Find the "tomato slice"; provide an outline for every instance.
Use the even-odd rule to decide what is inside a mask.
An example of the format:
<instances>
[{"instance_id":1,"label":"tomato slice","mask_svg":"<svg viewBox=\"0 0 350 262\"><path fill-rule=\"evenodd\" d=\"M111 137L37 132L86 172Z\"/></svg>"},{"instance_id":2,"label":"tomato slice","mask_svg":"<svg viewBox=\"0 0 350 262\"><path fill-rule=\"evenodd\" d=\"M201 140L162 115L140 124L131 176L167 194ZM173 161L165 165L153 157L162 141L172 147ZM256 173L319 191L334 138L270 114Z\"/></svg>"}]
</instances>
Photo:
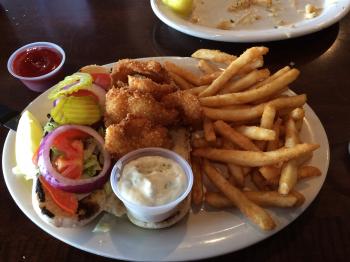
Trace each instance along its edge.
<instances>
[{"instance_id":1,"label":"tomato slice","mask_svg":"<svg viewBox=\"0 0 350 262\"><path fill-rule=\"evenodd\" d=\"M97 85L98 85L106 90L109 90L111 86L111 78L109 74L101 73L90 73L93 79L93 82Z\"/></svg>"},{"instance_id":2,"label":"tomato slice","mask_svg":"<svg viewBox=\"0 0 350 262\"><path fill-rule=\"evenodd\" d=\"M32 157L32 161L35 166L39 165L38 164L38 154L40 147L38 147L34 153Z\"/></svg>"},{"instance_id":3,"label":"tomato slice","mask_svg":"<svg viewBox=\"0 0 350 262\"><path fill-rule=\"evenodd\" d=\"M78 207L78 201L75 194L73 193L63 191L59 189L53 187L41 176L39 176L39 179L43 187L57 205L62 209L72 215L76 214Z\"/></svg>"},{"instance_id":4,"label":"tomato slice","mask_svg":"<svg viewBox=\"0 0 350 262\"><path fill-rule=\"evenodd\" d=\"M94 99L96 103L99 103L98 97L92 92L89 92L91 91L84 89L80 89L82 90L79 90L69 95L72 96L81 97L86 96L90 96Z\"/></svg>"},{"instance_id":5,"label":"tomato slice","mask_svg":"<svg viewBox=\"0 0 350 262\"><path fill-rule=\"evenodd\" d=\"M60 174L68 178L75 179L79 179L83 173L84 155L84 147L82 139L89 137L89 135L79 130L75 129L71 129L57 136L53 142L52 146L56 149L62 154L51 161L53 161L53 165Z\"/></svg>"}]
</instances>

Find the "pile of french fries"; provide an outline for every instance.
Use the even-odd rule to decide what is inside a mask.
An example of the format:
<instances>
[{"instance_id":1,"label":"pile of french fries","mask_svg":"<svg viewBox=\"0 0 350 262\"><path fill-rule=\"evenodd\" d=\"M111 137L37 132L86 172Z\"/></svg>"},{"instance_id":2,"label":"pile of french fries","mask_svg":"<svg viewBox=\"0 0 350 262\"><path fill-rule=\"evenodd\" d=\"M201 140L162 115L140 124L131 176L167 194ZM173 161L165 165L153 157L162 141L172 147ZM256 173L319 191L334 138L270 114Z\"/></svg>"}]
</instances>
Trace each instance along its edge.
<instances>
[{"instance_id":1,"label":"pile of french fries","mask_svg":"<svg viewBox=\"0 0 350 262\"><path fill-rule=\"evenodd\" d=\"M306 164L319 145L302 142L299 135L305 114L303 106L306 102L306 94L289 96L285 94L288 87L299 75L299 70L287 66L270 75L269 69L261 69L264 64L263 57L269 50L265 47L251 47L238 57L217 50L199 49L191 56L198 59L198 67L203 73L199 76L170 62L164 64L180 88L198 96L203 110L203 129L193 131L191 138L192 149L192 166L194 174L194 185L192 191L192 200L195 205L200 205L204 202L209 205L216 208L223 208L235 206L255 224L264 230L272 230L277 224L263 207L275 207L288 208L301 206L306 199L301 193L295 190L296 183L303 179L321 175L320 169ZM202 182L210 181L211 185Z\"/></svg>"}]
</instances>

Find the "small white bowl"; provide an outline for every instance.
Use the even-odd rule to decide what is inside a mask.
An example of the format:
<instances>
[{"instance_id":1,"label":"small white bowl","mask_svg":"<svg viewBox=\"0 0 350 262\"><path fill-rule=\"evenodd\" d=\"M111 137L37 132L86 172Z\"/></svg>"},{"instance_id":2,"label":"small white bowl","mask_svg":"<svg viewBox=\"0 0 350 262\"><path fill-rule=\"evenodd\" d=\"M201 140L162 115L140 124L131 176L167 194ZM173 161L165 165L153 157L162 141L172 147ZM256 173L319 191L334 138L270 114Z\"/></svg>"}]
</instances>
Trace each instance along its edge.
<instances>
[{"instance_id":1,"label":"small white bowl","mask_svg":"<svg viewBox=\"0 0 350 262\"><path fill-rule=\"evenodd\" d=\"M112 170L110 179L111 185L113 191L116 195L124 204L129 213L135 218L141 221L146 222L159 222L164 220L172 215L176 211L176 207L187 197L191 190L193 183L193 175L192 170L189 164L181 156L174 152L166 149L160 148L143 148L131 152L120 158L114 166ZM133 203L124 198L121 194L119 190L118 184L123 168L128 162L144 156L159 156L174 160L177 164L178 163L185 173L187 177L187 185L185 191L176 199L166 204L157 206L147 206Z\"/></svg>"},{"instance_id":2,"label":"small white bowl","mask_svg":"<svg viewBox=\"0 0 350 262\"><path fill-rule=\"evenodd\" d=\"M66 58L64 50L59 46L53 43L47 42L34 42L21 47L12 53L8 60L7 64L7 68L9 72L13 76L18 79L30 89L36 92L42 92L46 90L58 81L60 77L60 73ZM61 56L61 61L59 65L53 70L46 74L35 77L27 77L21 76L15 73L13 67L13 63L18 54L28 49L35 47L44 47L51 48L57 51Z\"/></svg>"}]
</instances>

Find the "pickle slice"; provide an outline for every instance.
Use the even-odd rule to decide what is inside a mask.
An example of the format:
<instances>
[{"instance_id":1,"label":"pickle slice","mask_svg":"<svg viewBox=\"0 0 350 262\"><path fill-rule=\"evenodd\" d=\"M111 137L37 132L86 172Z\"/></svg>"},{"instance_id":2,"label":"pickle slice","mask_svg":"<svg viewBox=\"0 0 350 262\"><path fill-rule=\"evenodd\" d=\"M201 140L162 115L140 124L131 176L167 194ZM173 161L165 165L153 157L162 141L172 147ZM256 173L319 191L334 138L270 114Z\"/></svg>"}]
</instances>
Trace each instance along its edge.
<instances>
[{"instance_id":1,"label":"pickle slice","mask_svg":"<svg viewBox=\"0 0 350 262\"><path fill-rule=\"evenodd\" d=\"M65 77L65 79L61 81L53 87L53 90L49 93L48 97L50 100L54 100L62 96L68 95L73 93L81 89L88 89L92 84L93 79L92 78L90 74L86 73L82 73L78 72L80 73L75 73L72 75Z\"/></svg>"},{"instance_id":2,"label":"pickle slice","mask_svg":"<svg viewBox=\"0 0 350 262\"><path fill-rule=\"evenodd\" d=\"M62 97L54 108L51 109L51 115L55 122L59 124L69 124L90 125L99 121L102 116L102 113L99 106L93 98L89 96L78 97L74 96L70 96L68 97Z\"/></svg>"}]
</instances>

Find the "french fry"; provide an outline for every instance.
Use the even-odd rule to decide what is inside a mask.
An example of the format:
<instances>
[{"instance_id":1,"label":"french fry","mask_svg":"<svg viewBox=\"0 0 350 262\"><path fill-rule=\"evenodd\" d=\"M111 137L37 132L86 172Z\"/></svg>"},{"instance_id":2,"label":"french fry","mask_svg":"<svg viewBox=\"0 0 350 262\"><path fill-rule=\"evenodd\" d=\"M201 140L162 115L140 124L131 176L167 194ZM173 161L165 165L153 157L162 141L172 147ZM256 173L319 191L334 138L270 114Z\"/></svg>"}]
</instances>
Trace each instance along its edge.
<instances>
[{"instance_id":1,"label":"french fry","mask_svg":"<svg viewBox=\"0 0 350 262\"><path fill-rule=\"evenodd\" d=\"M255 204L251 201L238 189L230 184L207 160L204 160L204 170L207 176L218 189L235 205L239 208L241 212L245 215L254 223L264 230L272 230L276 225L270 215L262 208Z\"/></svg>"},{"instance_id":2,"label":"french fry","mask_svg":"<svg viewBox=\"0 0 350 262\"><path fill-rule=\"evenodd\" d=\"M248 90L243 92L226 94L221 95L201 97L201 95L204 91L198 96L200 96L199 100L202 106L221 107L226 105L239 104L243 104L248 103L271 96L279 91L292 82L298 77L299 73L298 69L293 69L277 78L271 82L259 88L255 89Z\"/></svg>"},{"instance_id":3,"label":"french fry","mask_svg":"<svg viewBox=\"0 0 350 262\"><path fill-rule=\"evenodd\" d=\"M230 184L239 188L241 188L238 184L236 179L231 173L228 179L228 181Z\"/></svg>"},{"instance_id":4,"label":"french fry","mask_svg":"<svg viewBox=\"0 0 350 262\"><path fill-rule=\"evenodd\" d=\"M312 157L313 156L312 152L310 153L308 153L300 156L296 159L297 161L298 166L300 166L304 164L309 161Z\"/></svg>"},{"instance_id":5,"label":"french fry","mask_svg":"<svg viewBox=\"0 0 350 262\"><path fill-rule=\"evenodd\" d=\"M296 108L290 112L290 115L292 119L296 121L298 120L302 120L304 118L305 114L305 110L303 108L297 107L299 108Z\"/></svg>"},{"instance_id":6,"label":"french fry","mask_svg":"<svg viewBox=\"0 0 350 262\"><path fill-rule=\"evenodd\" d=\"M255 191L247 191L243 193L251 200L257 204L266 207L291 207L295 206L295 205L297 201L297 197L294 195L280 195L278 192L274 191L265 191L261 192Z\"/></svg>"},{"instance_id":7,"label":"french fry","mask_svg":"<svg viewBox=\"0 0 350 262\"><path fill-rule=\"evenodd\" d=\"M273 129L274 120L276 113L276 109L270 105L268 104L266 104L263 111L260 122L260 127L270 129L274 131L275 135L275 138L271 140L274 141L276 138L276 131L274 130ZM263 151L264 151L267 144L265 141L257 141L257 146Z\"/></svg>"},{"instance_id":8,"label":"french fry","mask_svg":"<svg viewBox=\"0 0 350 262\"><path fill-rule=\"evenodd\" d=\"M263 103L258 105L257 105L246 108L234 110L202 107L204 115L214 120L233 121L245 121L260 118L264 110L264 108L267 103ZM295 96L276 98L268 102L271 106L275 107L277 111L285 108L289 108L298 107L304 105L306 101L306 95L305 94L301 95Z\"/></svg>"},{"instance_id":9,"label":"french fry","mask_svg":"<svg viewBox=\"0 0 350 262\"><path fill-rule=\"evenodd\" d=\"M209 60L215 62L229 64L236 59L237 59L237 57L218 50L204 49L199 49L191 55L191 57L199 59Z\"/></svg>"},{"instance_id":10,"label":"french fry","mask_svg":"<svg viewBox=\"0 0 350 262\"><path fill-rule=\"evenodd\" d=\"M282 167L281 174L279 182L279 187L278 189L279 193L284 195L287 194L293 189L297 182L297 174L298 166L295 160L296 159L294 159L287 161Z\"/></svg>"},{"instance_id":11,"label":"french fry","mask_svg":"<svg viewBox=\"0 0 350 262\"><path fill-rule=\"evenodd\" d=\"M248 176L252 169L251 167L243 166L242 167L242 171L243 169L244 176Z\"/></svg>"},{"instance_id":12,"label":"french fry","mask_svg":"<svg viewBox=\"0 0 350 262\"><path fill-rule=\"evenodd\" d=\"M228 82L219 93L220 94L225 94L237 92L244 90L248 88L258 82L268 77L270 73L268 69L264 69L260 70L254 70L249 73L246 75L233 82Z\"/></svg>"},{"instance_id":13,"label":"french fry","mask_svg":"<svg viewBox=\"0 0 350 262\"><path fill-rule=\"evenodd\" d=\"M286 97L286 95L282 94L287 91L288 91L289 87L290 86L287 86L283 87L283 88L279 90L275 93L269 96L265 97L261 99L256 100L250 103L254 105L263 103L268 102L273 99L282 97Z\"/></svg>"},{"instance_id":14,"label":"french fry","mask_svg":"<svg viewBox=\"0 0 350 262\"><path fill-rule=\"evenodd\" d=\"M198 81L198 85L208 85L210 84L217 78L221 75L223 71L219 70L218 71L208 74L207 74L200 76L199 80Z\"/></svg>"},{"instance_id":15,"label":"french fry","mask_svg":"<svg viewBox=\"0 0 350 262\"><path fill-rule=\"evenodd\" d=\"M206 61L207 60L200 59L198 62L198 67L202 72L206 74L210 74L215 72L218 71L218 68L215 66Z\"/></svg>"},{"instance_id":16,"label":"french fry","mask_svg":"<svg viewBox=\"0 0 350 262\"><path fill-rule=\"evenodd\" d=\"M299 134L297 130L296 131L295 121L290 117L289 117L286 123L285 128L285 146L288 147L292 147L299 143L300 141Z\"/></svg>"},{"instance_id":17,"label":"french fry","mask_svg":"<svg viewBox=\"0 0 350 262\"><path fill-rule=\"evenodd\" d=\"M293 189L297 182L298 163L296 159L292 159L286 162L285 162L282 168L281 172L281 176L279 182L279 188L278 190L280 194L287 194ZM298 144L299 144L300 140L298 135L298 131L296 129L295 123L293 118L291 117L292 116L288 117L286 125L285 147L289 148L293 147Z\"/></svg>"},{"instance_id":18,"label":"french fry","mask_svg":"<svg viewBox=\"0 0 350 262\"><path fill-rule=\"evenodd\" d=\"M189 90L193 89L193 85L188 82L184 79L178 75L172 72L169 72L169 74L177 85L179 86L181 90Z\"/></svg>"},{"instance_id":19,"label":"french fry","mask_svg":"<svg viewBox=\"0 0 350 262\"><path fill-rule=\"evenodd\" d=\"M322 174L320 170L316 167L312 166L299 166L297 173L297 177L298 181L308 178L312 177L321 176ZM266 179L265 175L271 177L265 180L268 185L274 186L278 186L279 184L279 180L281 173L281 169L276 167L269 167L272 169L263 169L261 172L259 168L259 170L261 173ZM267 167L262 167L265 168ZM262 173L265 172L264 174Z\"/></svg>"},{"instance_id":20,"label":"french fry","mask_svg":"<svg viewBox=\"0 0 350 262\"><path fill-rule=\"evenodd\" d=\"M214 129L214 127L212 121L208 118L204 118L203 125L204 135L205 139L209 142L214 142L216 139L216 135Z\"/></svg>"},{"instance_id":21,"label":"french fry","mask_svg":"<svg viewBox=\"0 0 350 262\"><path fill-rule=\"evenodd\" d=\"M237 131L250 139L257 140L262 140L267 141L274 140L276 136L276 135L275 131L270 129L254 126L246 126L242 125L242 126L235 127L235 128Z\"/></svg>"},{"instance_id":22,"label":"french fry","mask_svg":"<svg viewBox=\"0 0 350 262\"><path fill-rule=\"evenodd\" d=\"M302 143L290 148L284 147L273 151L263 152L236 150L219 149L211 148L201 148L193 150L193 155L205 158L216 161L227 163L232 163L243 166L256 167L271 165L287 161L291 159L296 158L304 154L309 153L319 148L319 144L312 144Z\"/></svg>"},{"instance_id":23,"label":"french fry","mask_svg":"<svg viewBox=\"0 0 350 262\"><path fill-rule=\"evenodd\" d=\"M200 159L197 157L192 157L191 161L192 165L192 168L194 177L192 189L192 202L196 205L201 205L202 203L204 194L203 193L203 185L201 168Z\"/></svg>"},{"instance_id":24,"label":"french fry","mask_svg":"<svg viewBox=\"0 0 350 262\"><path fill-rule=\"evenodd\" d=\"M216 147L220 148L222 146L222 142L223 143L221 138L217 138L216 140L212 142L208 142L204 137L196 138L198 137L192 137L191 140L191 146L194 148L200 148L211 147Z\"/></svg>"},{"instance_id":25,"label":"french fry","mask_svg":"<svg viewBox=\"0 0 350 262\"><path fill-rule=\"evenodd\" d=\"M265 178L258 172L260 171L255 170L250 174L251 176L251 180L257 189L261 191L269 191L270 189L267 183L266 182Z\"/></svg>"},{"instance_id":26,"label":"french fry","mask_svg":"<svg viewBox=\"0 0 350 262\"><path fill-rule=\"evenodd\" d=\"M186 91L191 93L195 95L197 95L208 87L207 85L201 85L203 86L194 87L186 90Z\"/></svg>"},{"instance_id":27,"label":"french fry","mask_svg":"<svg viewBox=\"0 0 350 262\"><path fill-rule=\"evenodd\" d=\"M191 72L191 71L185 69L171 62L167 61L165 61L163 65L167 70L168 71L179 76L187 81L192 84L198 86L200 85L199 81L199 77ZM174 80L175 82L175 79Z\"/></svg>"},{"instance_id":28,"label":"french fry","mask_svg":"<svg viewBox=\"0 0 350 262\"><path fill-rule=\"evenodd\" d=\"M311 166L304 166L298 169L298 180L299 180L303 179L317 176L321 176L322 174L318 167Z\"/></svg>"},{"instance_id":29,"label":"french fry","mask_svg":"<svg viewBox=\"0 0 350 262\"><path fill-rule=\"evenodd\" d=\"M305 201L305 199L304 195L297 191L293 190L290 194L294 195L297 199L297 201L295 205L294 206L294 207L298 207L302 205Z\"/></svg>"},{"instance_id":30,"label":"french fry","mask_svg":"<svg viewBox=\"0 0 350 262\"><path fill-rule=\"evenodd\" d=\"M300 119L295 121L296 129L300 132L302 128L303 123L303 119Z\"/></svg>"},{"instance_id":31,"label":"french fry","mask_svg":"<svg viewBox=\"0 0 350 262\"><path fill-rule=\"evenodd\" d=\"M269 77L262 81L256 84L249 89L256 89L271 82L279 77L284 74L288 72L288 71L292 69L288 66L285 67L279 70Z\"/></svg>"},{"instance_id":32,"label":"french fry","mask_svg":"<svg viewBox=\"0 0 350 262\"><path fill-rule=\"evenodd\" d=\"M233 177L237 187L243 188L245 184L245 176L243 172L242 167L239 166L231 163L229 163L227 164L229 172L231 176L232 177Z\"/></svg>"},{"instance_id":33,"label":"french fry","mask_svg":"<svg viewBox=\"0 0 350 262\"><path fill-rule=\"evenodd\" d=\"M280 132L280 128L282 121L282 119L278 118L275 122L272 129L275 131L276 136L274 140L268 142L267 145L267 151L271 151L275 150L279 148L279 142Z\"/></svg>"},{"instance_id":34,"label":"french fry","mask_svg":"<svg viewBox=\"0 0 350 262\"><path fill-rule=\"evenodd\" d=\"M214 128L216 132L217 132L225 138L237 145L241 148L246 150L259 151L261 151L260 150L250 139L236 131L236 130L226 123L223 121L219 120L214 123Z\"/></svg>"},{"instance_id":35,"label":"french fry","mask_svg":"<svg viewBox=\"0 0 350 262\"><path fill-rule=\"evenodd\" d=\"M297 108L290 112L291 117L295 120L296 129L297 129L299 133L302 127L303 121L303 120L305 116L305 110L302 108Z\"/></svg>"},{"instance_id":36,"label":"french fry","mask_svg":"<svg viewBox=\"0 0 350 262\"><path fill-rule=\"evenodd\" d=\"M234 181L234 185L235 185L238 187L243 188L245 183L245 175L243 170L242 167L231 163L227 163L227 166L230 174L230 178L229 180L230 182ZM224 140L223 143L223 148L226 149L234 149L234 146L227 142L230 142L226 140Z\"/></svg>"},{"instance_id":37,"label":"french fry","mask_svg":"<svg viewBox=\"0 0 350 262\"><path fill-rule=\"evenodd\" d=\"M198 148L209 147L210 145L207 140L203 137L193 137L192 135L191 140L191 146L194 148Z\"/></svg>"},{"instance_id":38,"label":"french fry","mask_svg":"<svg viewBox=\"0 0 350 262\"><path fill-rule=\"evenodd\" d=\"M271 180L279 179L281 172L281 168L274 166L262 166L264 167L260 167L259 170L260 174L268 181L273 181Z\"/></svg>"},{"instance_id":39,"label":"french fry","mask_svg":"<svg viewBox=\"0 0 350 262\"><path fill-rule=\"evenodd\" d=\"M248 109L252 107L249 105L228 105L230 106L226 106L222 107L222 109L231 110L244 109ZM237 123L236 121L235 123Z\"/></svg>"},{"instance_id":40,"label":"french fry","mask_svg":"<svg viewBox=\"0 0 350 262\"><path fill-rule=\"evenodd\" d=\"M264 64L263 57L261 56L246 65L241 69L240 68L239 72L236 74L240 76L244 75L243 76L258 68L262 67Z\"/></svg>"},{"instance_id":41,"label":"french fry","mask_svg":"<svg viewBox=\"0 0 350 262\"><path fill-rule=\"evenodd\" d=\"M233 61L232 62L223 72L219 77L214 80L208 88L201 93L200 92L199 97L204 97L211 96L215 94L221 89L222 89L225 83L233 76L238 73L240 69L241 69L246 65L255 60L256 60L256 58L265 54L268 52L268 48L264 47L255 47L248 49L239 57Z\"/></svg>"},{"instance_id":42,"label":"french fry","mask_svg":"<svg viewBox=\"0 0 350 262\"><path fill-rule=\"evenodd\" d=\"M275 117L276 113L276 109L270 104L266 104L263 111L261 119L260 126L263 128L272 129L273 127Z\"/></svg>"},{"instance_id":43,"label":"french fry","mask_svg":"<svg viewBox=\"0 0 350 262\"><path fill-rule=\"evenodd\" d=\"M248 199L252 201L256 204L263 207L278 207L285 208L294 207L299 204L298 201L300 196L292 193L287 195L282 195L275 191L244 191L243 193ZM235 206L230 200L220 193L214 192L206 192L205 197L205 202L211 206L217 208L227 208Z\"/></svg>"}]
</instances>

